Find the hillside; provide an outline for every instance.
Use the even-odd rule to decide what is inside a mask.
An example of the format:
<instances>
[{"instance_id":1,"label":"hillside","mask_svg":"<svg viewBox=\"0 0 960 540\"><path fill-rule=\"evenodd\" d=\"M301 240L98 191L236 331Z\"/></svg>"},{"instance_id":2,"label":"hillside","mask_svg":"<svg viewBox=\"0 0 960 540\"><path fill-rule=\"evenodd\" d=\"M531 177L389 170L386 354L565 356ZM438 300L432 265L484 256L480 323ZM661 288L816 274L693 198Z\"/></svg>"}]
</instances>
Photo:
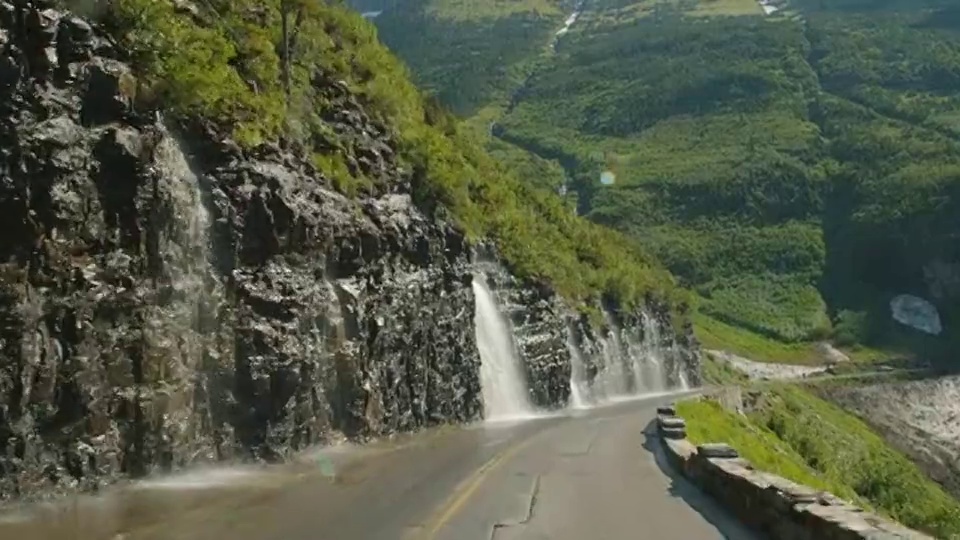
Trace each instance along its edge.
<instances>
[{"instance_id":1,"label":"hillside","mask_svg":"<svg viewBox=\"0 0 960 540\"><path fill-rule=\"evenodd\" d=\"M312 445L374 438L444 424L479 421L487 415L490 361L510 364L515 403L539 409L559 409L569 402L574 355L588 385L599 363L623 364L634 359L624 343L659 352L657 388L698 381L698 352L689 330L688 295L653 257L622 235L574 215L561 198L528 185L486 153L475 133L418 90L399 61L379 42L373 25L339 3L216 0L0 1L0 287L0 501L98 489L114 481L216 461L283 460ZM624 391L641 391L637 378L620 381ZM510 354L491 354L491 340Z\"/></svg>"},{"instance_id":2,"label":"hillside","mask_svg":"<svg viewBox=\"0 0 960 540\"><path fill-rule=\"evenodd\" d=\"M275 32L280 28L278 8L263 10L241 2L213 3L218 13L192 19L176 14L172 5L138 0L120 0L111 20L117 34L125 36L147 91L138 93L168 107L174 119L213 122L232 133L239 145L249 147L280 138L291 147L312 154L319 169L330 176L339 190L349 195L393 189L363 168L364 162L351 141L336 136L323 114L331 108L329 98L316 89L317 77L341 84L398 137L400 163L415 173L414 198L428 210L448 215L473 239L492 238L519 275L546 279L572 300L606 292L629 303L648 291L669 292L671 278L635 245L627 246L618 236L583 220L571 218L557 198L528 189L490 158L460 130L453 118L420 95L404 68L377 40L373 26L343 8L303 3L302 25L292 29L295 46L291 64L290 97L285 100L280 58L271 43L272 35L253 26L264 19ZM192 49L192 55L173 52Z\"/></svg>"},{"instance_id":3,"label":"hillside","mask_svg":"<svg viewBox=\"0 0 960 540\"><path fill-rule=\"evenodd\" d=\"M776 474L813 488L828 491L841 498L890 517L906 525L944 539L960 538L960 504L948 492L925 476L924 471L888 445L865 424L842 409L817 397L805 387L777 384L767 388L722 393L718 400L708 399L680 402L677 413L685 418L690 429L688 436L695 443L726 441L760 470Z\"/></svg>"},{"instance_id":4,"label":"hillside","mask_svg":"<svg viewBox=\"0 0 960 540\"><path fill-rule=\"evenodd\" d=\"M492 125L493 141L518 167L527 166L524 181L574 194L579 214L624 232L652 253L699 297L699 335L739 353L811 361L814 342L829 338L861 359L898 354L944 358L955 336L960 255L956 250L960 152L956 121L960 106L952 90L960 77L960 34L950 24L957 12L948 2L806 1L783 2L771 16L750 0L671 2L599 0L585 1L580 17L551 49L551 38L513 43L514 53L500 69L523 65L528 77L508 92L493 84L460 85L422 65L478 66L500 62L499 46L521 34L490 23L482 36L463 44L435 28L478 20L513 21L497 2L451 14L455 2L436 0L404 6L418 17L399 21L390 9L375 20L386 43L412 66L419 80L477 125ZM935 303L947 330L935 338L891 321L889 301L898 294L913 294ZM550 10L526 12L557 32L562 25ZM564 168L565 177L548 167L532 168L525 164L545 161ZM604 171L614 180L611 186L600 182ZM430 43L429 52L411 42ZM518 147L535 154L525 159ZM510 84L519 77L498 78Z\"/></svg>"}]
</instances>

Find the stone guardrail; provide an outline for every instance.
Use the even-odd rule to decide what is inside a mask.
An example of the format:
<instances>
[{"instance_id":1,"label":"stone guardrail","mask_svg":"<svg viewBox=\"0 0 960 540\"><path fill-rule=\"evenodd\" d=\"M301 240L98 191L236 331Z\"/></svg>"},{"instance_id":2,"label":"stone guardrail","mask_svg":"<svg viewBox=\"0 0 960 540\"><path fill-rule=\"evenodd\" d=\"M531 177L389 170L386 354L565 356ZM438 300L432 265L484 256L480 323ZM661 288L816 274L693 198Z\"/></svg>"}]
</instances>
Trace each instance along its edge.
<instances>
[{"instance_id":1,"label":"stone guardrail","mask_svg":"<svg viewBox=\"0 0 960 540\"><path fill-rule=\"evenodd\" d=\"M718 443L695 445L686 439L686 424L683 418L678 417L673 406L658 407L657 430L668 462L685 477L722 504L742 522L776 540L870 540L893 539L932 540L933 537L912 530L890 520L865 511L827 492L821 492L775 475L756 470L747 460L740 458L736 450L726 444Z\"/></svg>"}]
</instances>

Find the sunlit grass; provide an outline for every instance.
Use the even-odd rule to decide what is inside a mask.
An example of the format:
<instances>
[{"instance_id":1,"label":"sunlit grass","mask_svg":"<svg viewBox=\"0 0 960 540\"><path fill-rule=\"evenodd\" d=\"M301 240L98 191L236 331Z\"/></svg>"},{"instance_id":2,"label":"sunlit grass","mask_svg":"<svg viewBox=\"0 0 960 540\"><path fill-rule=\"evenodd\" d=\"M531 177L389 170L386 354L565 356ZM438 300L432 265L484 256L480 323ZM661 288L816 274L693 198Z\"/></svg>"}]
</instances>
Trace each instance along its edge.
<instances>
[{"instance_id":1,"label":"sunlit grass","mask_svg":"<svg viewBox=\"0 0 960 540\"><path fill-rule=\"evenodd\" d=\"M428 4L427 13L437 17L454 20L465 20L494 19L522 13L533 13L541 15L557 15L562 13L563 2L559 0L433 0Z\"/></svg>"},{"instance_id":2,"label":"sunlit grass","mask_svg":"<svg viewBox=\"0 0 960 540\"><path fill-rule=\"evenodd\" d=\"M857 500L856 494L847 486L828 480L809 467L802 456L768 429L753 424L747 417L727 410L715 401L707 399L680 402L677 406L677 414L686 420L688 439L695 444L710 443L726 443L736 449L741 456L749 461L759 470L779 475L792 481L818 489L829 491L841 497L851 500Z\"/></svg>"},{"instance_id":3,"label":"sunlit grass","mask_svg":"<svg viewBox=\"0 0 960 540\"><path fill-rule=\"evenodd\" d=\"M746 415L738 414L711 400L686 401L678 404L677 411L687 422L688 438L695 443L712 442L727 442L757 468L818 489L823 489L851 502L886 515L908 526L933 534L939 538L960 538L960 505L905 456L892 448L863 422L851 414L796 385L774 384L752 395Z\"/></svg>"},{"instance_id":4,"label":"sunlit grass","mask_svg":"<svg viewBox=\"0 0 960 540\"><path fill-rule=\"evenodd\" d=\"M702 313L694 315L694 329L696 337L706 349L723 350L755 361L764 362L799 364L817 364L822 362L813 343L786 344L763 336L745 329L726 324Z\"/></svg>"}]
</instances>

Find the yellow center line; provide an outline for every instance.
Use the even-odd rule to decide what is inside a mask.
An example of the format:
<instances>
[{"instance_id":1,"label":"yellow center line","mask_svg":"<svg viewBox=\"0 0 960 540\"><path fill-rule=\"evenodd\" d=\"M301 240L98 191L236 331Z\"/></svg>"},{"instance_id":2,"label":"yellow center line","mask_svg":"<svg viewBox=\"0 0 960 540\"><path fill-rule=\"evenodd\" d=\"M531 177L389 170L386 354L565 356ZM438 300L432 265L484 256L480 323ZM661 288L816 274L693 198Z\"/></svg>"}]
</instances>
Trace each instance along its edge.
<instances>
[{"instance_id":1,"label":"yellow center line","mask_svg":"<svg viewBox=\"0 0 960 540\"><path fill-rule=\"evenodd\" d=\"M433 540L442 528L460 511L473 495L496 468L533 442L537 435L515 444L499 454L493 457L457 486L453 492L439 508L424 528L425 532L420 535L421 540Z\"/></svg>"}]
</instances>

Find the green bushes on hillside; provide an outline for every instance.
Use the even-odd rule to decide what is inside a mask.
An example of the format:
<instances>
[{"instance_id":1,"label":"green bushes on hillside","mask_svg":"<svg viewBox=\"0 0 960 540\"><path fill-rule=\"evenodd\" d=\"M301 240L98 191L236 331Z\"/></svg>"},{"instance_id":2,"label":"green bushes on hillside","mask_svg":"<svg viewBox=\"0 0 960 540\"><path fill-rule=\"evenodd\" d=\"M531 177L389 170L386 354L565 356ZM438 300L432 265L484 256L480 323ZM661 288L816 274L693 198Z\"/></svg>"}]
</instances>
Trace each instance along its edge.
<instances>
[{"instance_id":1,"label":"green bushes on hillside","mask_svg":"<svg viewBox=\"0 0 960 540\"><path fill-rule=\"evenodd\" d=\"M378 41L375 27L347 8L304 1L291 2L291 72L288 98L282 74L281 0L260 1L208 0L197 17L174 8L170 1L144 0L112 0L104 19L131 52L138 75L141 105L162 105L172 117L201 118L216 123L246 148L283 137L301 143L336 186L349 193L361 194L377 188L364 178L349 178L341 156L350 150L349 141L339 141L323 120L324 109L331 106L323 92L329 81L341 80L400 141L400 158L414 174L415 199L430 212L439 206L473 238L492 237L514 269L524 276L546 280L571 299L595 298L605 292L629 304L650 292L680 303L684 296L673 288L672 277L638 247L617 234L573 216L568 203L520 182L491 158L468 132L460 130L455 119L422 97L407 75L406 69Z\"/></svg>"},{"instance_id":2,"label":"green bushes on hillside","mask_svg":"<svg viewBox=\"0 0 960 540\"><path fill-rule=\"evenodd\" d=\"M679 403L677 412L687 420L689 437L695 442L728 442L759 468L811 486L828 490L841 497L873 508L908 526L934 534L939 538L960 538L960 504L931 480L906 457L888 446L860 420L797 386L778 385L755 396L756 402L749 406L746 417L724 410L715 402L707 400Z\"/></svg>"},{"instance_id":3,"label":"green bushes on hillside","mask_svg":"<svg viewBox=\"0 0 960 540\"><path fill-rule=\"evenodd\" d=\"M960 80L960 33L950 24L960 11L943 1L799 0L786 16L704 17L735 12L734 2L607 0L592 3L546 59L527 44L527 58L540 57L527 84L516 89L514 106L497 123L498 138L566 166L579 207L593 221L624 231L663 262L684 284L703 296L702 313L786 344L834 337L848 346L890 346L903 341L888 328L854 333L840 312L862 313L872 321L889 320L888 299L906 291L935 300L949 326L956 318L960 289L947 286L949 270L959 264L960 166L960 102L953 91ZM507 39L506 29L489 26L473 36L468 61L479 64L499 58L496 44ZM431 23L420 22L406 31L423 31L436 46L430 54L435 64L454 64L467 58L444 33L430 33ZM398 43L397 51L441 92L455 92L459 84L418 67L419 55ZM945 340L918 350L928 357L948 348ZM606 169L617 175L613 186L600 185L599 176Z\"/></svg>"}]
</instances>

